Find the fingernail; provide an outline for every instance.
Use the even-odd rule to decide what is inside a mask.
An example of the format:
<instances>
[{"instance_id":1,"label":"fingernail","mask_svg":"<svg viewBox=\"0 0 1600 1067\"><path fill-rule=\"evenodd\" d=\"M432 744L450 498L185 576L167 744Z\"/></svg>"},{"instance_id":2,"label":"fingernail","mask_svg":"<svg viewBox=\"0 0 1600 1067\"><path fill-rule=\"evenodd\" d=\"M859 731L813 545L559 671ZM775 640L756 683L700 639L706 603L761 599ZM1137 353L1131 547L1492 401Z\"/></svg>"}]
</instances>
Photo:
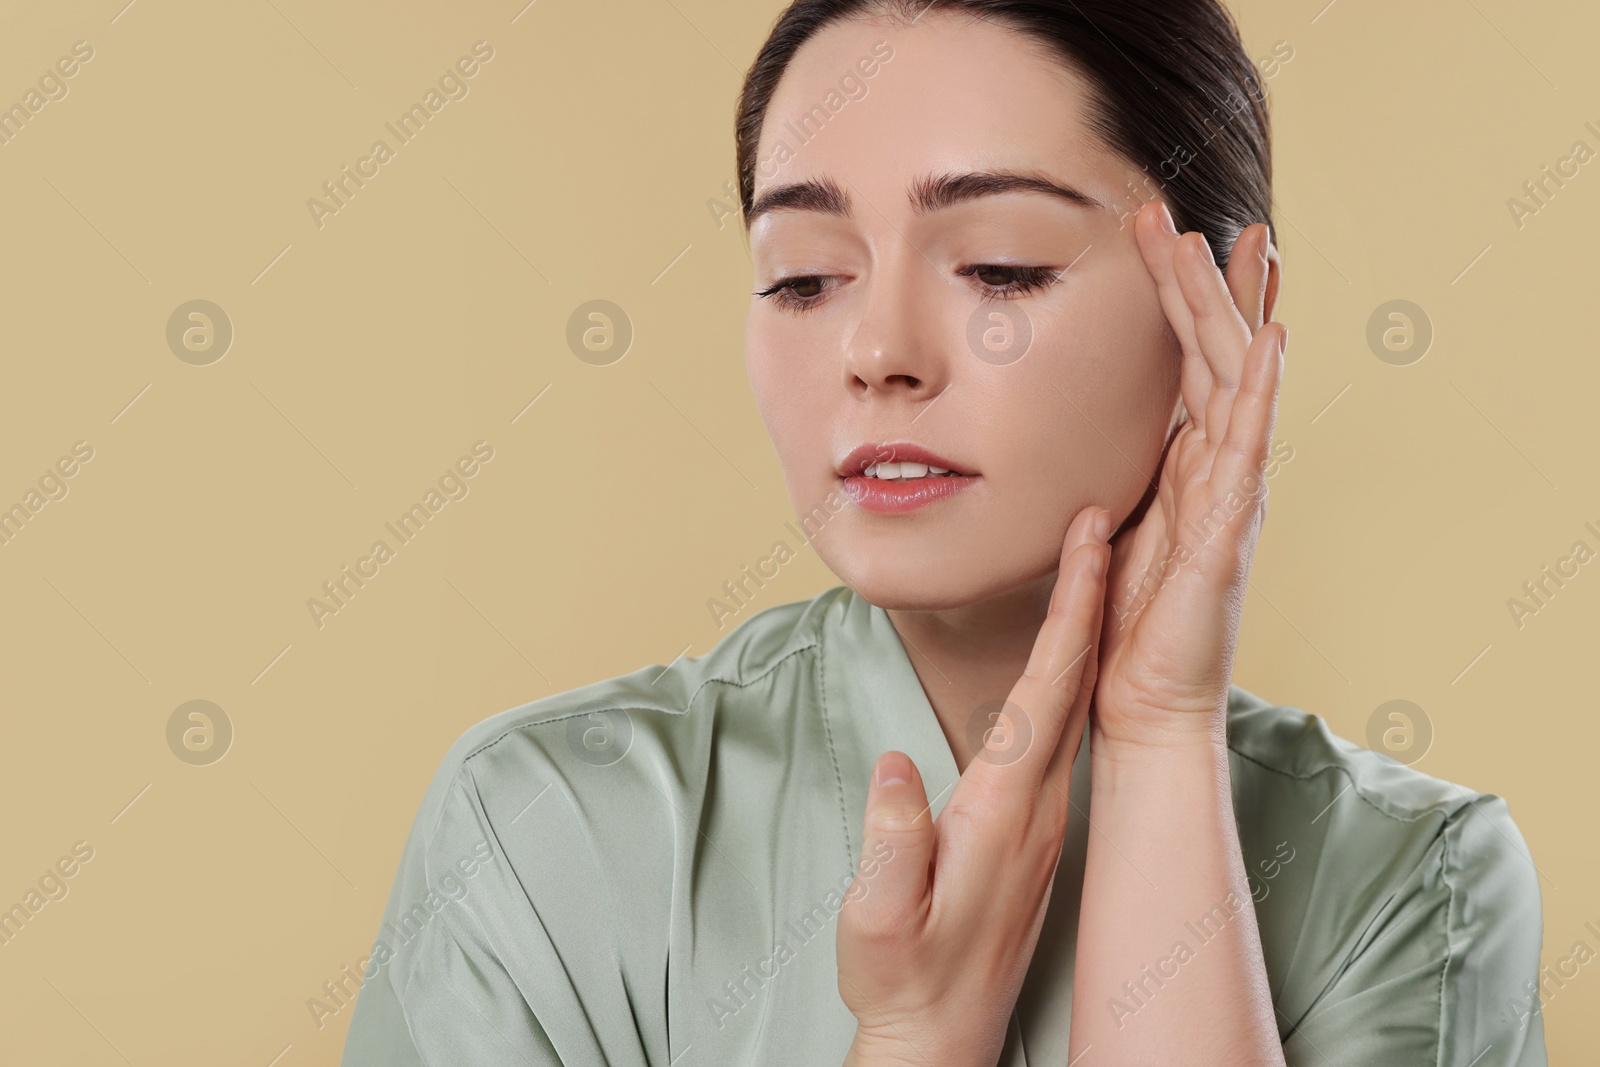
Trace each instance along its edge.
<instances>
[{"instance_id":1,"label":"fingernail","mask_svg":"<svg viewBox=\"0 0 1600 1067\"><path fill-rule=\"evenodd\" d=\"M1215 260L1208 240L1205 240L1202 234L1202 238L1199 244L1199 253L1207 264L1215 266Z\"/></svg>"},{"instance_id":2,"label":"fingernail","mask_svg":"<svg viewBox=\"0 0 1600 1067\"><path fill-rule=\"evenodd\" d=\"M1111 516L1109 512L1103 510L1094 518L1092 528L1096 540L1104 542L1109 535L1111 523Z\"/></svg>"},{"instance_id":3,"label":"fingernail","mask_svg":"<svg viewBox=\"0 0 1600 1067\"><path fill-rule=\"evenodd\" d=\"M911 766L909 756L897 751L891 751L883 756L878 763L876 775L876 785L882 787L910 783Z\"/></svg>"},{"instance_id":4,"label":"fingernail","mask_svg":"<svg viewBox=\"0 0 1600 1067\"><path fill-rule=\"evenodd\" d=\"M1286 352L1288 332L1288 327L1285 325L1281 325L1280 340L1280 356Z\"/></svg>"},{"instance_id":5,"label":"fingernail","mask_svg":"<svg viewBox=\"0 0 1600 1067\"><path fill-rule=\"evenodd\" d=\"M1159 201L1159 215L1163 228L1169 233L1177 233L1173 218L1167 205L1164 201Z\"/></svg>"}]
</instances>

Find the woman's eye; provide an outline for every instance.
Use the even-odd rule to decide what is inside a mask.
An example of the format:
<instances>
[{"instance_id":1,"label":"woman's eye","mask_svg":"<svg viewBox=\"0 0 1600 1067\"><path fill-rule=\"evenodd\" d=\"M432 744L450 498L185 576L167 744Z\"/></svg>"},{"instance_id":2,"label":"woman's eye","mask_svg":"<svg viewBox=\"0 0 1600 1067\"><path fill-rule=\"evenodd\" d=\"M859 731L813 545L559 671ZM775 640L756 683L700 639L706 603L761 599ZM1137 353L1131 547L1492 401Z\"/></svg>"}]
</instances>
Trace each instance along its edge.
<instances>
[{"instance_id":1,"label":"woman's eye","mask_svg":"<svg viewBox=\"0 0 1600 1067\"><path fill-rule=\"evenodd\" d=\"M810 275L782 279L771 286L757 291L755 295L766 298L772 298L777 305L787 310L804 311L820 303L819 296L831 286L825 284L830 280L828 276Z\"/></svg>"},{"instance_id":2,"label":"woman's eye","mask_svg":"<svg viewBox=\"0 0 1600 1067\"><path fill-rule=\"evenodd\" d=\"M1064 272L1049 267L994 264L976 264L956 272L958 276L975 278L979 283L980 296L985 300L1017 298L1056 283ZM798 312L806 311L822 303L822 296L833 287L834 277L825 275L805 275L785 278L764 289L758 290L755 295L771 299L782 309Z\"/></svg>"},{"instance_id":3,"label":"woman's eye","mask_svg":"<svg viewBox=\"0 0 1600 1067\"><path fill-rule=\"evenodd\" d=\"M1064 272L1047 267L988 264L976 264L956 272L960 276L976 278L981 284L980 295L984 300L1014 298L1054 284Z\"/></svg>"}]
</instances>

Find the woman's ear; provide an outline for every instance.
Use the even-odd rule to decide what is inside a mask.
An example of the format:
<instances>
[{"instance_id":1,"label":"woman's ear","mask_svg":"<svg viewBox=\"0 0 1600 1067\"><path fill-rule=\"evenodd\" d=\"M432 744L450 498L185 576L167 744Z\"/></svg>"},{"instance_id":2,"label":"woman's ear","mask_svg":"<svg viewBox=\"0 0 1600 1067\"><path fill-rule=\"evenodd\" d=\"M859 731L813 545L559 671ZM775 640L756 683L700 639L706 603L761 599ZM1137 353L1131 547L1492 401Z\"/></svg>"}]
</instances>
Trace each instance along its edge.
<instances>
[{"instance_id":1,"label":"woman's ear","mask_svg":"<svg viewBox=\"0 0 1600 1067\"><path fill-rule=\"evenodd\" d=\"M1268 224L1259 222L1245 228L1236 238L1224 274L1229 291L1241 316L1253 333L1272 318L1281 284L1282 261L1272 241L1272 233Z\"/></svg>"},{"instance_id":2,"label":"woman's ear","mask_svg":"<svg viewBox=\"0 0 1600 1067\"><path fill-rule=\"evenodd\" d=\"M1267 241L1267 276L1263 304L1263 323L1272 321L1277 297L1280 289L1282 272L1282 263L1277 248L1268 236Z\"/></svg>"}]
</instances>

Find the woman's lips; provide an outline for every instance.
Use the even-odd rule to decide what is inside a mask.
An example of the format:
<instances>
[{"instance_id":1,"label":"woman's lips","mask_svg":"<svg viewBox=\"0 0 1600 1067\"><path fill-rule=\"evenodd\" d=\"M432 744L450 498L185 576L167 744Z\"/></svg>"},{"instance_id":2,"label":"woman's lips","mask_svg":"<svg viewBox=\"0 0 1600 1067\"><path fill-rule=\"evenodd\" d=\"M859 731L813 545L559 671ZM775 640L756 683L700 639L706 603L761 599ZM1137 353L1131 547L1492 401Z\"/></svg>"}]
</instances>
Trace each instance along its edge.
<instances>
[{"instance_id":1,"label":"woman's lips","mask_svg":"<svg viewBox=\"0 0 1600 1067\"><path fill-rule=\"evenodd\" d=\"M981 475L967 465L948 459L914 442L864 442L851 451L838 465L835 472L843 481L846 494L853 502L867 510L885 514L904 514L951 496L973 485Z\"/></svg>"},{"instance_id":2,"label":"woman's lips","mask_svg":"<svg viewBox=\"0 0 1600 1067\"><path fill-rule=\"evenodd\" d=\"M942 468L958 475L975 475L980 473L966 465L948 459L916 443L900 441L879 443L869 442L859 445L838 463L835 472L842 477L865 474L875 465L885 462L905 462Z\"/></svg>"},{"instance_id":3,"label":"woman's lips","mask_svg":"<svg viewBox=\"0 0 1600 1067\"><path fill-rule=\"evenodd\" d=\"M980 475L945 475L889 480L856 475L844 478L845 491L853 503L867 510L884 514L905 514L958 493L978 482Z\"/></svg>"}]
</instances>

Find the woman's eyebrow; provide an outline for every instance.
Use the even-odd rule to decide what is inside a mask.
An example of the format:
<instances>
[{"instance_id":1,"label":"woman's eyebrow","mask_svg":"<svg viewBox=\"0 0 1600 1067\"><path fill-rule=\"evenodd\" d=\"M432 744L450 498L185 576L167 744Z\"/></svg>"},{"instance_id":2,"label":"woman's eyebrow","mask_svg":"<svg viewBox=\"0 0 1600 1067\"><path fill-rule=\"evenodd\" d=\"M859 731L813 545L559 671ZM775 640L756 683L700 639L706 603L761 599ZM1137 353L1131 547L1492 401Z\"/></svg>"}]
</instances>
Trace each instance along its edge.
<instances>
[{"instance_id":1,"label":"woman's eyebrow","mask_svg":"<svg viewBox=\"0 0 1600 1067\"><path fill-rule=\"evenodd\" d=\"M907 197L916 216L984 197L1016 192L1040 193L1079 206L1104 211L1108 207L1096 198L1075 188L1038 173L993 170L925 175L908 186ZM762 194L753 205L747 221L749 225L766 212L782 210L811 211L843 217L852 216L851 197L833 179L824 177L779 185Z\"/></svg>"}]
</instances>

